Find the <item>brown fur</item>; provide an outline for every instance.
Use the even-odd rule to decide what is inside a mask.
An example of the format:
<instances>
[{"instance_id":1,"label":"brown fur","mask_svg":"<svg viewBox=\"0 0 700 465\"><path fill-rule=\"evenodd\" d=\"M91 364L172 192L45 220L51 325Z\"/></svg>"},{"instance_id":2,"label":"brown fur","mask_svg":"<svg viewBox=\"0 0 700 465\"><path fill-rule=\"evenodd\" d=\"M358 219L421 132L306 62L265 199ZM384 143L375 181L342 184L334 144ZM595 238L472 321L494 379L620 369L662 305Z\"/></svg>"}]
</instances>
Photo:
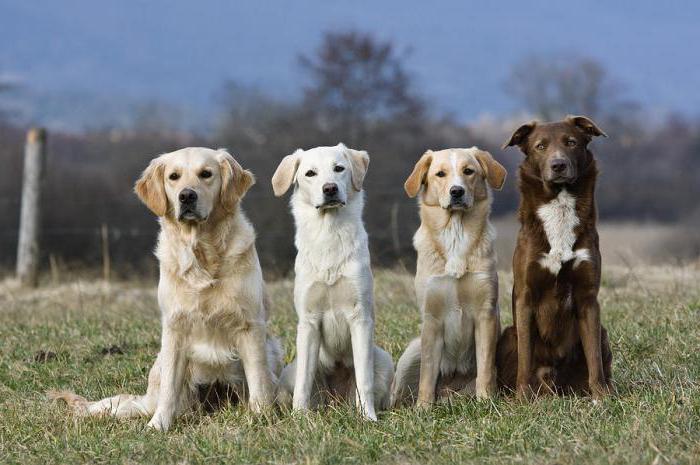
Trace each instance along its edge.
<instances>
[{"instance_id":1,"label":"brown fur","mask_svg":"<svg viewBox=\"0 0 700 465\"><path fill-rule=\"evenodd\" d=\"M530 123L517 129L506 146L518 145L526 156L519 169L521 201L518 214L521 226L513 259L514 286L513 291L513 326L506 329L499 340L497 359L499 386L518 391L518 396L525 397L532 393L552 391L563 392L590 393L596 397L606 394L611 386L611 354L607 333L600 323L600 310L597 299L600 282L601 259L596 226L596 207L594 194L597 171L595 159L587 147L591 137L604 134L593 122L584 117L569 117L563 121L555 123ZM571 250L588 249L588 258L583 260L571 259L561 262L561 267L556 274L540 263L544 254L550 253L550 243L537 210L557 197L563 188L575 199L575 213L579 223L573 228L575 241ZM553 158L567 159L572 178L563 183L548 182L547 168Z\"/></svg>"}]
</instances>

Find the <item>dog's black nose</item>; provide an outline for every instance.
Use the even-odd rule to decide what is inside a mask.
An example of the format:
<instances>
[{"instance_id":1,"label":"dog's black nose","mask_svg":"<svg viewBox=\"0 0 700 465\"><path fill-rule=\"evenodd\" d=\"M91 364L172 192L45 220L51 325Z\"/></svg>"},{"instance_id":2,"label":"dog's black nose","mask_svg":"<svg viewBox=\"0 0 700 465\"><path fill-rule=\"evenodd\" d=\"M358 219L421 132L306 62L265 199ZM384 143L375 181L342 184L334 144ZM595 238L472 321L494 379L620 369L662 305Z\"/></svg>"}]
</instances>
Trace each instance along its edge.
<instances>
[{"instance_id":1,"label":"dog's black nose","mask_svg":"<svg viewBox=\"0 0 700 465\"><path fill-rule=\"evenodd\" d=\"M551 170L555 173L561 173L565 171L567 167L567 162L563 159L555 159L550 162L550 166Z\"/></svg>"},{"instance_id":2,"label":"dog's black nose","mask_svg":"<svg viewBox=\"0 0 700 465\"><path fill-rule=\"evenodd\" d=\"M452 186L450 189L450 193L451 197L455 199L459 198L463 196L465 192L464 188L460 186Z\"/></svg>"},{"instance_id":3,"label":"dog's black nose","mask_svg":"<svg viewBox=\"0 0 700 465\"><path fill-rule=\"evenodd\" d=\"M333 183L327 183L322 186L322 190L325 195L328 196L335 196L338 192L338 188L337 184Z\"/></svg>"},{"instance_id":4,"label":"dog's black nose","mask_svg":"<svg viewBox=\"0 0 700 465\"><path fill-rule=\"evenodd\" d=\"M183 189L179 195L179 200L181 204L186 205L190 205L196 202L198 197L196 192L191 189Z\"/></svg>"}]
</instances>

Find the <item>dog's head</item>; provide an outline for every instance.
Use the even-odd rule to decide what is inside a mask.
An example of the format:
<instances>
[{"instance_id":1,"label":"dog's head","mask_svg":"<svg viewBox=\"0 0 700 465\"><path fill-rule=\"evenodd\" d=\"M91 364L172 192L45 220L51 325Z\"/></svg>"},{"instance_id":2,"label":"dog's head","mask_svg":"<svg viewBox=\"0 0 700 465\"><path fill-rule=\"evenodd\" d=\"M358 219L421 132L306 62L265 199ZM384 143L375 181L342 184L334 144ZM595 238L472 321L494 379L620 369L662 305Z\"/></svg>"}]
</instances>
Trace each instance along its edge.
<instances>
[{"instance_id":1,"label":"dog's head","mask_svg":"<svg viewBox=\"0 0 700 465\"><path fill-rule=\"evenodd\" d=\"M152 212L161 217L168 216L177 221L191 223L204 223L215 213L227 214L232 213L245 193L254 183L254 176L248 171L243 169L233 157L224 150L214 150L206 148L187 148L162 155L152 160L135 185L135 192L141 200Z\"/></svg>"},{"instance_id":2,"label":"dog's head","mask_svg":"<svg viewBox=\"0 0 700 465\"><path fill-rule=\"evenodd\" d=\"M592 155L587 148L593 137L602 136L607 137L605 133L589 118L582 116L568 116L563 121L547 123L532 122L519 127L505 144L503 148L517 145L526 156L525 163L534 174L542 179L544 183L562 185L575 183L580 173L590 162Z\"/></svg>"},{"instance_id":3,"label":"dog's head","mask_svg":"<svg viewBox=\"0 0 700 465\"><path fill-rule=\"evenodd\" d=\"M414 197L422 190L422 203L429 206L438 206L450 210L463 210L471 208L475 202L488 198L488 190L487 185L498 190L502 188L506 175L506 169L492 157L490 153L476 147L448 149L435 151L428 150L415 165L413 171L404 184L405 189L409 197Z\"/></svg>"},{"instance_id":4,"label":"dog's head","mask_svg":"<svg viewBox=\"0 0 700 465\"><path fill-rule=\"evenodd\" d=\"M303 202L314 207L320 211L341 208L358 192L362 190L363 181L367 171L369 160L367 152L350 149L341 143L333 147L319 147L304 151L300 148L292 154L284 157L274 174L272 180L273 189L276 196L281 196L285 194L292 184L296 184L296 191Z\"/></svg>"}]
</instances>

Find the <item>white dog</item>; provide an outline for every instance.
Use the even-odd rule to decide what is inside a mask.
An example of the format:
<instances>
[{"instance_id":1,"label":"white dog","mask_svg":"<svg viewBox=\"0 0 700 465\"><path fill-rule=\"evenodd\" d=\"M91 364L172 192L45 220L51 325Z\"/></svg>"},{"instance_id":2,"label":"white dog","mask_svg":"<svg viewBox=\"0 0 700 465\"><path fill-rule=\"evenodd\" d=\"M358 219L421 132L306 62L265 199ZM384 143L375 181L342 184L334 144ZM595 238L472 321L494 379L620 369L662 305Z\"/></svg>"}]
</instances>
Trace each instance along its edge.
<instances>
[{"instance_id":1,"label":"white dog","mask_svg":"<svg viewBox=\"0 0 700 465\"><path fill-rule=\"evenodd\" d=\"M429 150L420 158L404 186L410 198L419 195L421 225L414 237L414 245L417 252L416 294L423 318L421 337L412 341L398 362L392 390L392 405L411 404L417 399L418 405L427 406L438 397L444 397L454 392L475 390L478 398L490 397L496 390L495 352L500 330L496 260L493 245L495 234L489 220L492 198L490 188L501 189L507 172L488 152L473 147L468 149L448 149L434 152Z\"/></svg>"},{"instance_id":2,"label":"white dog","mask_svg":"<svg viewBox=\"0 0 700 465\"><path fill-rule=\"evenodd\" d=\"M253 174L241 167L226 151L201 148L187 148L160 156L152 161L136 184L135 191L148 208L159 217L161 227L156 254L160 262L160 280L158 288L158 300L162 315L161 349L149 375L147 392L144 396L120 395L93 402L67 392L52 393L52 397L64 399L80 413L87 415L111 414L119 417L152 416L148 426L167 431L176 416L196 405L198 386L225 383L242 399L248 398L252 408L258 411L274 402L274 387L282 365L282 352L279 342L267 334L267 312L264 284L255 246L255 232L239 206L240 200L254 182Z\"/></svg>"},{"instance_id":3,"label":"white dog","mask_svg":"<svg viewBox=\"0 0 700 465\"><path fill-rule=\"evenodd\" d=\"M376 409L388 408L389 390L393 374L393 361L388 353L375 346L373 340L374 324L373 285L367 235L362 222L363 198L362 186L369 162L368 154L339 145L332 147L319 147L305 151L300 149L283 159L272 178L275 196L281 196L295 183L291 206L297 229L295 243L298 250L295 266L294 302L298 315L297 356L295 361L284 369L280 383L280 401L287 404L293 391L293 409L303 410L315 407L333 397L344 398L355 397L357 405L365 419L376 420Z\"/></svg>"}]
</instances>

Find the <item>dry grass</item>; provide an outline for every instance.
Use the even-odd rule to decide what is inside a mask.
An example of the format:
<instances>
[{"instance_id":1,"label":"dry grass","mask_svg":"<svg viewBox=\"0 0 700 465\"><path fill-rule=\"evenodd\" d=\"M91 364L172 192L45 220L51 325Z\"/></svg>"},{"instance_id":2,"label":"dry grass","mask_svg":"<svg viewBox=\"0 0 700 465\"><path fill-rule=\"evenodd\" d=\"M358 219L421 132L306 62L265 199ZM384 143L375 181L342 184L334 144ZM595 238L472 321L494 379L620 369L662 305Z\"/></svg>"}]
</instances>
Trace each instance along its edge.
<instances>
[{"instance_id":1,"label":"dry grass","mask_svg":"<svg viewBox=\"0 0 700 465\"><path fill-rule=\"evenodd\" d=\"M696 463L700 454L700 323L700 267L649 267L606 267L601 300L614 354L614 377L618 393L597 405L583 398L545 398L524 406L502 396L489 403L460 398L425 413L407 409L382 414L377 424L362 423L350 407L342 406L303 416L278 411L262 418L250 414L243 408L231 407L211 415L192 414L180 420L169 434L160 434L145 429L146 420L74 419L63 406L48 403L43 393L48 389L69 387L94 399L119 392L143 392L147 371L158 348L159 327L154 285L138 283L75 282L29 292L18 288L10 281L0 282L0 463L222 463L533 463ZM376 275L377 341L397 358L410 338L418 334L419 316L413 300L412 277L404 272L380 271ZM292 356L295 324L290 280L270 284L275 310L272 322L273 331L282 337L288 358ZM501 304L503 324L510 322L510 274L501 274ZM108 354L117 345L124 354Z\"/></svg>"}]
</instances>

